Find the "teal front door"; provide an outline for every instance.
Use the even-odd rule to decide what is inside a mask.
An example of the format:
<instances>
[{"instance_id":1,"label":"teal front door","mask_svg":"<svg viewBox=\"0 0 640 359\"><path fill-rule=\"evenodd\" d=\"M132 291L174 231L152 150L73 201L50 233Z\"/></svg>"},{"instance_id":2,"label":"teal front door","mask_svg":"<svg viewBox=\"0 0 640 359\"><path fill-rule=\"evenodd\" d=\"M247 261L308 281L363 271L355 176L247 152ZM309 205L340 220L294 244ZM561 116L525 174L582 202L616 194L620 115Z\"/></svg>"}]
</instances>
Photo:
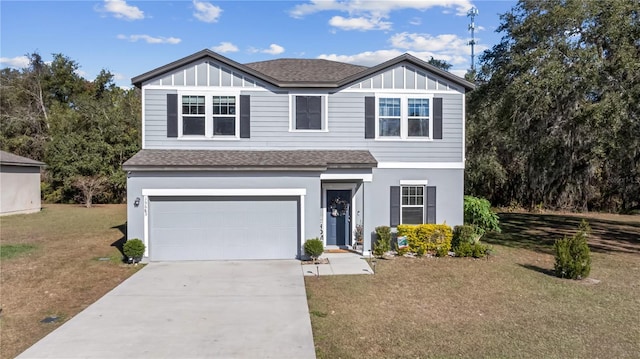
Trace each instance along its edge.
<instances>
[{"instance_id":1,"label":"teal front door","mask_svg":"<svg viewBox=\"0 0 640 359\"><path fill-rule=\"evenodd\" d=\"M327 233L326 238L326 245L330 245L343 246L350 245L351 222L350 219L351 197L351 190L327 190L326 197L326 229Z\"/></svg>"}]
</instances>

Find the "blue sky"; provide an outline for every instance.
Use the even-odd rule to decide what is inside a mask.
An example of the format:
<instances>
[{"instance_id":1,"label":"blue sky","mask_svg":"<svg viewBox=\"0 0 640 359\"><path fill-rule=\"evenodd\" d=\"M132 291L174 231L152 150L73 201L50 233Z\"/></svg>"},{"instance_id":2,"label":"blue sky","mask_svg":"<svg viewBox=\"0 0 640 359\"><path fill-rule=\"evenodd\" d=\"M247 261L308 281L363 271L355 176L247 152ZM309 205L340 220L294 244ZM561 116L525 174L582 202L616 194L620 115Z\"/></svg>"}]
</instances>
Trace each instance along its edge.
<instances>
[{"instance_id":1,"label":"blue sky","mask_svg":"<svg viewBox=\"0 0 640 359\"><path fill-rule=\"evenodd\" d=\"M49 62L52 53L62 53L80 64L79 74L93 80L102 68L114 73L118 86L129 86L133 77L206 48L210 49L241 63L281 58L321 58L371 66L407 52L426 60L432 56L453 64L452 72L461 75L470 67L469 18L465 15L472 6L480 10L476 22L476 54L494 45L501 37L495 31L499 24L499 16L515 5L515 1L425 0L394 0L242 1L139 1L117 0L93 1L21 1L1 0L0 5L0 67L22 67L27 64L25 54L37 51Z\"/></svg>"}]
</instances>

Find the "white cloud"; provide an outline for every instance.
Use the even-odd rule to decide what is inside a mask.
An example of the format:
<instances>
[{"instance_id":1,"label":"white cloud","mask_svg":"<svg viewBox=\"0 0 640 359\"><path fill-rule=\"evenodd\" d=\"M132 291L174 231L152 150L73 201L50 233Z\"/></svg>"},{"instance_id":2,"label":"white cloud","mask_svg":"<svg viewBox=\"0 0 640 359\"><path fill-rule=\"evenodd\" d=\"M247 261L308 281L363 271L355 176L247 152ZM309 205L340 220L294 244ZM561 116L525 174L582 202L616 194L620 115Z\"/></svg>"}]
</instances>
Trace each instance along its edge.
<instances>
[{"instance_id":1,"label":"white cloud","mask_svg":"<svg viewBox=\"0 0 640 359\"><path fill-rule=\"evenodd\" d=\"M169 37L153 37L149 35L144 34L136 35L123 35L121 34L116 37L122 40L126 40L131 42L144 41L150 44L177 44L181 42L181 38Z\"/></svg>"},{"instance_id":2,"label":"white cloud","mask_svg":"<svg viewBox=\"0 0 640 359\"><path fill-rule=\"evenodd\" d=\"M78 69L77 69L74 71L76 75L81 76L79 77L87 78L87 74L88 75L86 71Z\"/></svg>"},{"instance_id":3,"label":"white cloud","mask_svg":"<svg viewBox=\"0 0 640 359\"><path fill-rule=\"evenodd\" d=\"M380 18L354 17L349 18L345 18L341 16L333 16L329 21L329 25L345 30L358 30L362 31L373 30L387 30L391 28L391 22L384 21Z\"/></svg>"},{"instance_id":4,"label":"white cloud","mask_svg":"<svg viewBox=\"0 0 640 359\"><path fill-rule=\"evenodd\" d=\"M144 12L135 6L128 5L125 0L105 0L103 10L110 13L117 18L129 20L139 20L145 18Z\"/></svg>"},{"instance_id":5,"label":"white cloud","mask_svg":"<svg viewBox=\"0 0 640 359\"><path fill-rule=\"evenodd\" d=\"M414 9L424 11L434 7L438 7L453 8L458 16L466 16L467 11L472 7L471 0L405 0L383 1L343 0L311 0L310 2L297 5L289 12L291 17L300 18L310 14L325 11L337 11L346 12L350 14L368 14L375 16L386 18L391 11L407 9Z\"/></svg>"},{"instance_id":6,"label":"white cloud","mask_svg":"<svg viewBox=\"0 0 640 359\"><path fill-rule=\"evenodd\" d=\"M210 3L202 1L193 0L193 4L195 9L193 16L197 19L203 22L209 23L213 23L217 22L222 12L221 8Z\"/></svg>"},{"instance_id":7,"label":"white cloud","mask_svg":"<svg viewBox=\"0 0 640 359\"><path fill-rule=\"evenodd\" d=\"M254 53L264 53L274 55L280 54L284 52L285 51L284 47L281 46L276 44L271 44L268 49L263 49L249 48L249 52Z\"/></svg>"},{"instance_id":8,"label":"white cloud","mask_svg":"<svg viewBox=\"0 0 640 359\"><path fill-rule=\"evenodd\" d=\"M238 47L232 43L230 42L222 42L217 46L215 46L211 47L212 50L219 53L236 52L238 51Z\"/></svg>"},{"instance_id":9,"label":"white cloud","mask_svg":"<svg viewBox=\"0 0 640 359\"><path fill-rule=\"evenodd\" d=\"M5 57L0 57L0 65L2 65L2 67L21 68L25 68L29 66L30 62L28 57L24 56L18 56L16 57L11 58Z\"/></svg>"},{"instance_id":10,"label":"white cloud","mask_svg":"<svg viewBox=\"0 0 640 359\"><path fill-rule=\"evenodd\" d=\"M422 19L418 17L413 17L409 22L410 25L418 26L422 24Z\"/></svg>"}]
</instances>

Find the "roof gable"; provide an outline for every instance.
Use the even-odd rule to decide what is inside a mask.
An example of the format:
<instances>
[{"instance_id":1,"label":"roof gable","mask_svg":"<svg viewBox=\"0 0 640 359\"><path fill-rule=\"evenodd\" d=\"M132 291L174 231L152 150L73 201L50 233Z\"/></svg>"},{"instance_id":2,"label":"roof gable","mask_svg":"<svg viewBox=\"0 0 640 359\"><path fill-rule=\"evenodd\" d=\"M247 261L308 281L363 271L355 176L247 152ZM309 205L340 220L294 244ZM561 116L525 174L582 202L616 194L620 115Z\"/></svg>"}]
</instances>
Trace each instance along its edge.
<instances>
[{"instance_id":1,"label":"roof gable","mask_svg":"<svg viewBox=\"0 0 640 359\"><path fill-rule=\"evenodd\" d=\"M282 59L251 63L244 65L227 58L210 50L206 49L133 78L132 81L135 86L141 87L144 82L164 77L168 74L190 64L210 60L221 64L221 66L230 68L232 72L240 72L279 88L342 88L394 67L403 62L410 64L429 73L432 73L467 90L471 90L475 88L474 84L448 72L440 69L420 59L408 54L402 55L373 67L367 67L319 59Z\"/></svg>"}]
</instances>

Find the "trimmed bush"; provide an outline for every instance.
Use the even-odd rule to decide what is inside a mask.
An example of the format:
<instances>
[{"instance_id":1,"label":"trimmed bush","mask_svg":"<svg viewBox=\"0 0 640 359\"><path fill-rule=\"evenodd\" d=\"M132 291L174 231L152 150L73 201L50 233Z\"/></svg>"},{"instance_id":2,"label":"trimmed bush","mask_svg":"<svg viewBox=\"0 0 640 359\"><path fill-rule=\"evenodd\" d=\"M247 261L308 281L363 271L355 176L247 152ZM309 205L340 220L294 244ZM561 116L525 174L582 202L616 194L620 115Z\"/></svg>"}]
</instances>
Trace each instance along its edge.
<instances>
[{"instance_id":1,"label":"trimmed bush","mask_svg":"<svg viewBox=\"0 0 640 359\"><path fill-rule=\"evenodd\" d=\"M589 234L590 236L591 229L587 221L582 220L577 233L573 236L568 238L566 236L562 239L555 241L554 246L555 261L554 268L555 274L561 278L580 279L585 278L590 274L591 256L587 241Z\"/></svg>"},{"instance_id":2,"label":"trimmed bush","mask_svg":"<svg viewBox=\"0 0 640 359\"><path fill-rule=\"evenodd\" d=\"M391 231L390 227L386 226L380 226L375 228L376 234L376 242L374 243L373 252L375 256L381 257L391 249Z\"/></svg>"},{"instance_id":3,"label":"trimmed bush","mask_svg":"<svg viewBox=\"0 0 640 359\"><path fill-rule=\"evenodd\" d=\"M499 225L499 217L491 209L491 204L487 199L470 196L464 196L464 220L465 224L476 226L481 234L492 231L501 232Z\"/></svg>"},{"instance_id":4,"label":"trimmed bush","mask_svg":"<svg viewBox=\"0 0 640 359\"><path fill-rule=\"evenodd\" d=\"M427 253L432 253L437 254L438 249L441 253L448 252L451 248L451 242L453 233L451 227L445 224L424 224L420 225L399 225L397 228L398 236L406 236L409 247L409 251L418 255L423 255Z\"/></svg>"},{"instance_id":5,"label":"trimmed bush","mask_svg":"<svg viewBox=\"0 0 640 359\"><path fill-rule=\"evenodd\" d=\"M481 235L476 227L472 225L463 225L461 226L455 226L453 230L452 248L456 248L460 242L466 242L472 244L479 242Z\"/></svg>"},{"instance_id":6,"label":"trimmed bush","mask_svg":"<svg viewBox=\"0 0 640 359\"><path fill-rule=\"evenodd\" d=\"M460 242L453 250L456 257L467 257L482 258L486 256L490 251L490 247L479 242L474 243L464 242Z\"/></svg>"},{"instance_id":7,"label":"trimmed bush","mask_svg":"<svg viewBox=\"0 0 640 359\"><path fill-rule=\"evenodd\" d=\"M310 257L315 261L324 251L324 245L323 241L318 238L313 238L311 239L307 239L304 244L304 250L306 255Z\"/></svg>"},{"instance_id":8,"label":"trimmed bush","mask_svg":"<svg viewBox=\"0 0 640 359\"><path fill-rule=\"evenodd\" d=\"M133 238L135 239L130 239L125 242L123 246L123 252L131 261L135 262L139 262L142 258L144 254L145 248L146 248L143 242L137 238Z\"/></svg>"}]
</instances>

